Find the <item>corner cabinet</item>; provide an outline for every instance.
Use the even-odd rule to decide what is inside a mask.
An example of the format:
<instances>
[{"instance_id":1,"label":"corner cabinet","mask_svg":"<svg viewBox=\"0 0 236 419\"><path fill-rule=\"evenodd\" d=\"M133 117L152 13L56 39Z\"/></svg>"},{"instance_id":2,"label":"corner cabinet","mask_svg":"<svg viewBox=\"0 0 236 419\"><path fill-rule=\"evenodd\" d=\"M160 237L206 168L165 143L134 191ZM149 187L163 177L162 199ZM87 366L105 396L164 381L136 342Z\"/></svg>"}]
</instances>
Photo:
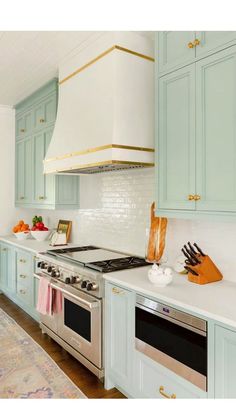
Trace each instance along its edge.
<instances>
[{"instance_id":1,"label":"corner cabinet","mask_svg":"<svg viewBox=\"0 0 236 419\"><path fill-rule=\"evenodd\" d=\"M44 175L43 170L43 162L52 137L56 117L57 103L57 80L55 78L16 106L16 188L15 205L19 207L32 208L65 209L75 209L79 207L79 177L70 175Z\"/></svg>"},{"instance_id":2,"label":"corner cabinet","mask_svg":"<svg viewBox=\"0 0 236 419\"><path fill-rule=\"evenodd\" d=\"M157 165L158 188L156 197L158 214L171 217L215 216L233 216L236 212L236 189L235 185L236 173L236 118L236 46L231 46L163 76L157 73L157 148Z\"/></svg>"},{"instance_id":3,"label":"corner cabinet","mask_svg":"<svg viewBox=\"0 0 236 419\"><path fill-rule=\"evenodd\" d=\"M105 311L106 311L105 322L105 368L106 372L105 383L105 388L108 389L117 386L128 392L130 391L132 384L132 348L134 344L134 311L133 296L132 292L109 283L106 285L106 296L105 300L106 304Z\"/></svg>"}]
</instances>

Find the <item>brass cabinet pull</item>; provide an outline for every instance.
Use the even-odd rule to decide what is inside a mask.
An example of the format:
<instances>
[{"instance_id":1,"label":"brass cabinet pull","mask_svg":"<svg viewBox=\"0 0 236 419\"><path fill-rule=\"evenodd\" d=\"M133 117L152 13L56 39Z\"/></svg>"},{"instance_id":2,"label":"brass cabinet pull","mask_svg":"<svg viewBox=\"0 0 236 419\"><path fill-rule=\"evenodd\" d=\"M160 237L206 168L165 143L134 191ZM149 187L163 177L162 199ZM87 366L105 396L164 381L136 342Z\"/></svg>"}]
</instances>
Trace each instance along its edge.
<instances>
[{"instance_id":1,"label":"brass cabinet pull","mask_svg":"<svg viewBox=\"0 0 236 419\"><path fill-rule=\"evenodd\" d=\"M22 274L20 274L20 278L24 279L28 277L27 276Z\"/></svg>"},{"instance_id":2,"label":"brass cabinet pull","mask_svg":"<svg viewBox=\"0 0 236 419\"><path fill-rule=\"evenodd\" d=\"M20 200L24 200L25 198L26 197L22 196L21 195Z\"/></svg>"},{"instance_id":3,"label":"brass cabinet pull","mask_svg":"<svg viewBox=\"0 0 236 419\"><path fill-rule=\"evenodd\" d=\"M164 386L160 386L159 389L159 393L164 397L170 399L176 399L176 394L172 393L174 394L169 395L164 392Z\"/></svg>"},{"instance_id":4,"label":"brass cabinet pull","mask_svg":"<svg viewBox=\"0 0 236 419\"><path fill-rule=\"evenodd\" d=\"M200 40L196 38L193 43L195 47L199 45L200 44Z\"/></svg>"},{"instance_id":5,"label":"brass cabinet pull","mask_svg":"<svg viewBox=\"0 0 236 419\"><path fill-rule=\"evenodd\" d=\"M116 294L123 294L126 293L122 290L120 290L115 287L113 287L112 290L113 293Z\"/></svg>"},{"instance_id":6,"label":"brass cabinet pull","mask_svg":"<svg viewBox=\"0 0 236 419\"><path fill-rule=\"evenodd\" d=\"M24 259L19 259L19 262L24 263L28 262Z\"/></svg>"},{"instance_id":7,"label":"brass cabinet pull","mask_svg":"<svg viewBox=\"0 0 236 419\"><path fill-rule=\"evenodd\" d=\"M192 49L199 45L200 44L200 40L196 38L193 42L189 42L188 44L188 48L191 49Z\"/></svg>"},{"instance_id":8,"label":"brass cabinet pull","mask_svg":"<svg viewBox=\"0 0 236 419\"><path fill-rule=\"evenodd\" d=\"M43 196L39 196L38 199L40 200L44 200L46 198Z\"/></svg>"},{"instance_id":9,"label":"brass cabinet pull","mask_svg":"<svg viewBox=\"0 0 236 419\"><path fill-rule=\"evenodd\" d=\"M7 248L2 248L2 251L7 251Z\"/></svg>"},{"instance_id":10,"label":"brass cabinet pull","mask_svg":"<svg viewBox=\"0 0 236 419\"><path fill-rule=\"evenodd\" d=\"M195 196L191 194L189 195L188 196L188 200L191 201L195 199L194 197Z\"/></svg>"},{"instance_id":11,"label":"brass cabinet pull","mask_svg":"<svg viewBox=\"0 0 236 419\"><path fill-rule=\"evenodd\" d=\"M26 291L22 289L20 289L20 293L22 294L26 294Z\"/></svg>"},{"instance_id":12,"label":"brass cabinet pull","mask_svg":"<svg viewBox=\"0 0 236 419\"><path fill-rule=\"evenodd\" d=\"M24 133L26 130L22 128L21 130L20 128L20 132Z\"/></svg>"},{"instance_id":13,"label":"brass cabinet pull","mask_svg":"<svg viewBox=\"0 0 236 419\"><path fill-rule=\"evenodd\" d=\"M39 121L40 123L44 123L45 121L45 119L44 118L40 118Z\"/></svg>"},{"instance_id":14,"label":"brass cabinet pull","mask_svg":"<svg viewBox=\"0 0 236 419\"><path fill-rule=\"evenodd\" d=\"M194 195L194 200L197 201L201 199L201 196L199 195Z\"/></svg>"}]
</instances>

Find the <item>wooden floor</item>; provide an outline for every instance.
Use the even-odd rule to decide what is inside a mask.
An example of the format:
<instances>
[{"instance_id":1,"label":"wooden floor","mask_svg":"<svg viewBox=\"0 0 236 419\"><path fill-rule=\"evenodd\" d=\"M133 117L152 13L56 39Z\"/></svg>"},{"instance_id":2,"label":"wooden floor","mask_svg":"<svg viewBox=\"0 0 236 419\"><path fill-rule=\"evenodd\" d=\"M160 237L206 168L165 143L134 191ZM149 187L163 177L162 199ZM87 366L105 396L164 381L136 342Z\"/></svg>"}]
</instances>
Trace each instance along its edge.
<instances>
[{"instance_id":1,"label":"wooden floor","mask_svg":"<svg viewBox=\"0 0 236 419\"><path fill-rule=\"evenodd\" d=\"M22 327L51 357L57 364L88 398L125 398L125 396L116 389L113 389L108 391L104 389L102 382L80 363L63 349L53 340L45 334L42 334L40 329L38 323L5 296L0 293L0 307Z\"/></svg>"}]
</instances>

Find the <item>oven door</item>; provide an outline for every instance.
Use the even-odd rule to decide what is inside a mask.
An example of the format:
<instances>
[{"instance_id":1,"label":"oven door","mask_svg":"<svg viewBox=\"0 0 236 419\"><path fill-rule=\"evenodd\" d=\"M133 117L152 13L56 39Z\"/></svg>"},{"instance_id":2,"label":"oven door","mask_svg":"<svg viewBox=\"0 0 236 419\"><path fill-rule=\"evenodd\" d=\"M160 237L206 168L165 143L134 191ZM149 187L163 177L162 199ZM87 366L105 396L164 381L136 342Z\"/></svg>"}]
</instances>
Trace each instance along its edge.
<instances>
[{"instance_id":1,"label":"oven door","mask_svg":"<svg viewBox=\"0 0 236 419\"><path fill-rule=\"evenodd\" d=\"M51 283L52 288L62 291L62 311L58 319L58 335L67 343L82 355L99 368L103 367L102 366L101 336L102 332L101 328L102 322L102 304L101 300L96 299L77 290L71 292L61 288L55 284Z\"/></svg>"},{"instance_id":2,"label":"oven door","mask_svg":"<svg viewBox=\"0 0 236 419\"><path fill-rule=\"evenodd\" d=\"M136 302L135 315L135 345L136 349L192 383L205 391L207 390L207 339L206 332L196 329L193 327L164 315L152 309Z\"/></svg>"}]
</instances>

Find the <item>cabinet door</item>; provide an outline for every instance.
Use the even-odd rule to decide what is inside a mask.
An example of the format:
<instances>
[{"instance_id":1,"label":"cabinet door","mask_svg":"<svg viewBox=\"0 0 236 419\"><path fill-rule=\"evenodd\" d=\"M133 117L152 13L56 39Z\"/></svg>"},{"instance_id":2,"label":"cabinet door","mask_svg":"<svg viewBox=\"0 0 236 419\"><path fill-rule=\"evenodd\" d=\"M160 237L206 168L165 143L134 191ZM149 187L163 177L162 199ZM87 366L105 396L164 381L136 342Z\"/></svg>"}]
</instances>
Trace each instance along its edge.
<instances>
[{"instance_id":1,"label":"cabinet door","mask_svg":"<svg viewBox=\"0 0 236 419\"><path fill-rule=\"evenodd\" d=\"M18 116L16 116L16 137L22 138L29 135L32 129L32 111L30 110Z\"/></svg>"},{"instance_id":2,"label":"cabinet door","mask_svg":"<svg viewBox=\"0 0 236 419\"><path fill-rule=\"evenodd\" d=\"M236 32L234 31L201 31L203 32L198 32L196 33L196 37L200 42L200 43L196 48L196 56L197 58L203 56L201 55L211 54L215 52L220 49L225 48L232 45L236 43Z\"/></svg>"},{"instance_id":3,"label":"cabinet door","mask_svg":"<svg viewBox=\"0 0 236 419\"><path fill-rule=\"evenodd\" d=\"M7 279L8 275L7 262L7 253L8 249L6 245L5 247L5 243L0 246L1 254L1 263L0 267L1 281L1 289L4 291L7 287Z\"/></svg>"},{"instance_id":4,"label":"cabinet door","mask_svg":"<svg viewBox=\"0 0 236 419\"><path fill-rule=\"evenodd\" d=\"M15 267L15 253L13 249L3 243L0 247L1 253L0 273L1 287L2 289L10 292L14 294L16 286Z\"/></svg>"},{"instance_id":5,"label":"cabinet door","mask_svg":"<svg viewBox=\"0 0 236 419\"><path fill-rule=\"evenodd\" d=\"M42 131L35 135L34 134L33 143L34 141L33 148L34 161L33 159L34 178L33 199L36 203L40 204L44 202L45 198L45 177L43 173L43 161L45 154L45 149L44 132L43 133Z\"/></svg>"},{"instance_id":6,"label":"cabinet door","mask_svg":"<svg viewBox=\"0 0 236 419\"><path fill-rule=\"evenodd\" d=\"M132 305L132 293L119 287L117 287L111 284L107 284L106 291L106 328L105 332L106 336L106 367L105 369L108 380L110 380L116 385L120 386L124 389L130 390L132 375L132 349L133 345L132 324L132 318L134 315Z\"/></svg>"},{"instance_id":7,"label":"cabinet door","mask_svg":"<svg viewBox=\"0 0 236 419\"><path fill-rule=\"evenodd\" d=\"M236 356L235 358L236 350L236 332L231 331L223 328L219 326L215 326L215 398L236 398Z\"/></svg>"},{"instance_id":8,"label":"cabinet door","mask_svg":"<svg viewBox=\"0 0 236 419\"><path fill-rule=\"evenodd\" d=\"M159 118L157 154L158 182L158 192L159 198L156 206L161 209L180 209L195 210L195 201L189 199L189 195L195 193L195 65L193 64L159 79Z\"/></svg>"},{"instance_id":9,"label":"cabinet door","mask_svg":"<svg viewBox=\"0 0 236 419\"><path fill-rule=\"evenodd\" d=\"M189 48L189 43L194 42L195 38L195 32L191 31L166 31L158 33L158 54L157 59L158 65L158 69L160 73L168 72L176 68L178 68L190 63L195 59L195 48Z\"/></svg>"},{"instance_id":10,"label":"cabinet door","mask_svg":"<svg viewBox=\"0 0 236 419\"><path fill-rule=\"evenodd\" d=\"M56 92L47 97L47 98L36 105L34 109L34 129L43 129L46 125L51 124L55 121L56 116L57 102L57 97Z\"/></svg>"},{"instance_id":11,"label":"cabinet door","mask_svg":"<svg viewBox=\"0 0 236 419\"><path fill-rule=\"evenodd\" d=\"M28 203L32 202L32 140L30 137L17 143L16 146L16 202L21 204Z\"/></svg>"},{"instance_id":12,"label":"cabinet door","mask_svg":"<svg viewBox=\"0 0 236 419\"><path fill-rule=\"evenodd\" d=\"M197 203L197 209L201 210L220 211L236 211L236 112L236 47L234 46L199 61L196 65L196 109L197 131L196 148L197 164L196 168L197 176L196 193L200 195L200 199Z\"/></svg>"}]
</instances>

